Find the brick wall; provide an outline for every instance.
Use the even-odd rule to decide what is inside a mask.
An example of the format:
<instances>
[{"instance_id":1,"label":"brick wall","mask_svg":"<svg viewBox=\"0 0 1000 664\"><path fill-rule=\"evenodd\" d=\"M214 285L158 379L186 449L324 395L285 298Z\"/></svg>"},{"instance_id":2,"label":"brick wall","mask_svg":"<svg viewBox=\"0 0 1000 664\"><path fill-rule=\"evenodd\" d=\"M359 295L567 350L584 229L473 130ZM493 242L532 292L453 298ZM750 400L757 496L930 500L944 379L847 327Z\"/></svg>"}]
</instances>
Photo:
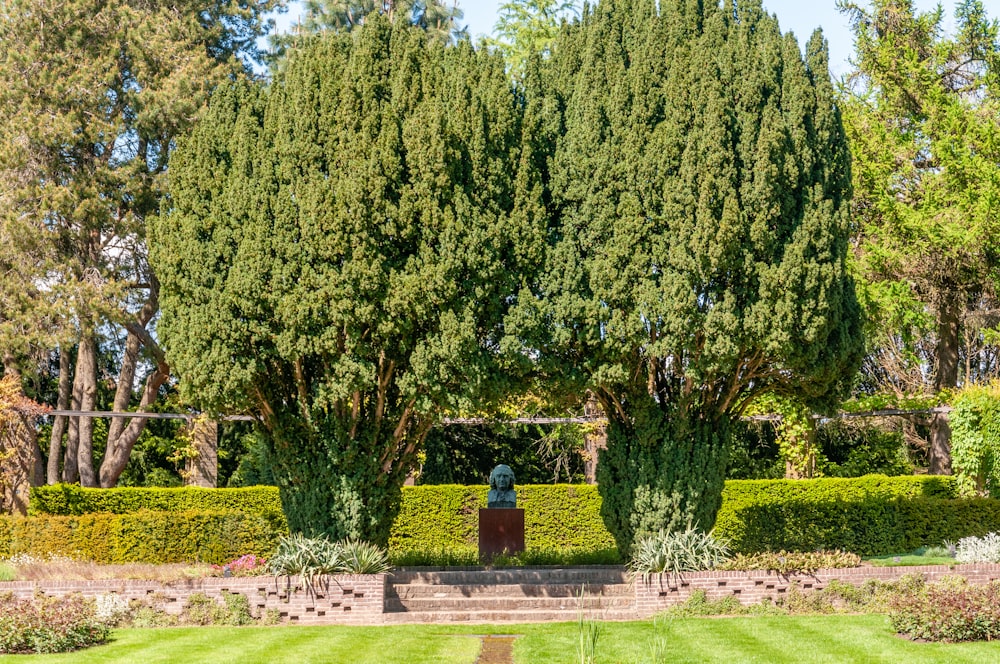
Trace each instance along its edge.
<instances>
[{"instance_id":1,"label":"brick wall","mask_svg":"<svg viewBox=\"0 0 1000 664\"><path fill-rule=\"evenodd\" d=\"M165 583L136 580L98 580L76 581L0 582L0 593L11 592L17 597L29 598L38 593L53 596L79 593L87 597L113 593L130 600L137 599L174 615L181 613L191 595L201 593L221 603L223 593L238 593L247 596L252 615L259 618L272 609L278 611L282 623L303 624L378 624L383 621L386 574L371 575L340 575L324 577L309 591L303 588L300 579L284 577L244 577L192 579Z\"/></svg>"},{"instance_id":2,"label":"brick wall","mask_svg":"<svg viewBox=\"0 0 1000 664\"><path fill-rule=\"evenodd\" d=\"M734 595L742 605L757 604L766 598L777 602L793 584L804 592L820 590L834 580L859 586L869 579L892 581L906 575L921 574L928 581L936 581L945 576L963 576L973 583L981 584L1000 579L1000 564L971 564L966 565L905 567L864 567L840 569L819 570L812 574L797 574L785 575L763 571L721 571L686 573L679 575L655 575L646 580L636 579L635 584L637 614L641 618L647 618L675 604L684 602L697 590L704 590L706 598L716 600Z\"/></svg>"}]
</instances>

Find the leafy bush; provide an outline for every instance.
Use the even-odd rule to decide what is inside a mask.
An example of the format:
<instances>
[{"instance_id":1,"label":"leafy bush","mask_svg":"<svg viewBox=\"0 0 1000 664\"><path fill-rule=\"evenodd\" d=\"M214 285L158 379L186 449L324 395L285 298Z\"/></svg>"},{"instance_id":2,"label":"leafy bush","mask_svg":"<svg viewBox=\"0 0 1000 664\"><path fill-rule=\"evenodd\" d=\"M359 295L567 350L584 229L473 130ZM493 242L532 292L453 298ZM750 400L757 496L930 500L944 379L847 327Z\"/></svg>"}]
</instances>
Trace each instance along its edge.
<instances>
[{"instance_id":1,"label":"leafy bush","mask_svg":"<svg viewBox=\"0 0 1000 664\"><path fill-rule=\"evenodd\" d=\"M663 531L639 539L633 546L633 552L629 567L634 574L645 576L657 573L678 573L688 571L697 571L713 569L723 564L728 556L727 547L709 534L701 532L690 526L686 530L674 532Z\"/></svg>"},{"instance_id":2,"label":"leafy bush","mask_svg":"<svg viewBox=\"0 0 1000 664\"><path fill-rule=\"evenodd\" d=\"M1000 563L1000 536L994 531L982 537L968 537L960 539L956 546L955 557L956 561L962 563L973 563L977 562L994 563Z\"/></svg>"},{"instance_id":3,"label":"leafy bush","mask_svg":"<svg viewBox=\"0 0 1000 664\"><path fill-rule=\"evenodd\" d=\"M193 625L220 625L243 626L255 622L250 612L249 600L246 596L239 593L223 592L221 604L202 593L195 593L189 596L183 611L180 622Z\"/></svg>"},{"instance_id":4,"label":"leafy bush","mask_svg":"<svg viewBox=\"0 0 1000 664\"><path fill-rule=\"evenodd\" d=\"M860 567L861 559L857 554L839 551L795 552L780 551L776 552L761 552L750 554L739 554L719 566L720 569L744 571L755 570L766 570L783 574L810 573L820 569Z\"/></svg>"},{"instance_id":5,"label":"leafy bush","mask_svg":"<svg viewBox=\"0 0 1000 664\"><path fill-rule=\"evenodd\" d=\"M18 599L9 594L0 598L0 653L53 653L69 651L101 643L107 640L111 628L98 618L94 602L77 595L65 597L37 597L33 600Z\"/></svg>"},{"instance_id":6,"label":"leafy bush","mask_svg":"<svg viewBox=\"0 0 1000 664\"><path fill-rule=\"evenodd\" d=\"M955 398L953 404L954 409L949 417L952 432L951 445L952 461L959 488L963 494L1000 498L1000 382L995 381L987 385L977 385L964 388Z\"/></svg>"},{"instance_id":7,"label":"leafy bush","mask_svg":"<svg viewBox=\"0 0 1000 664\"><path fill-rule=\"evenodd\" d=\"M913 592L901 594L890 603L889 614L892 627L896 632L912 639L950 642L992 640L1000 638L1000 582L995 581L985 585L970 585L961 580L929 584Z\"/></svg>"},{"instance_id":8,"label":"leafy bush","mask_svg":"<svg viewBox=\"0 0 1000 664\"><path fill-rule=\"evenodd\" d=\"M45 516L0 518L0 532L6 531L7 538L0 537L0 547L6 543L6 549L0 549L0 556L21 553L42 556L55 554L103 563L143 562L148 563L197 562L222 563L249 552L258 555L270 554L282 532L279 526L265 517L233 512L163 512L141 511L133 514L87 514L79 516Z\"/></svg>"},{"instance_id":9,"label":"leafy bush","mask_svg":"<svg viewBox=\"0 0 1000 664\"><path fill-rule=\"evenodd\" d=\"M225 575L227 573L232 576L255 576L266 572L267 568L267 562L264 558L251 554L246 554L223 565L213 565L213 569L218 573Z\"/></svg>"}]
</instances>

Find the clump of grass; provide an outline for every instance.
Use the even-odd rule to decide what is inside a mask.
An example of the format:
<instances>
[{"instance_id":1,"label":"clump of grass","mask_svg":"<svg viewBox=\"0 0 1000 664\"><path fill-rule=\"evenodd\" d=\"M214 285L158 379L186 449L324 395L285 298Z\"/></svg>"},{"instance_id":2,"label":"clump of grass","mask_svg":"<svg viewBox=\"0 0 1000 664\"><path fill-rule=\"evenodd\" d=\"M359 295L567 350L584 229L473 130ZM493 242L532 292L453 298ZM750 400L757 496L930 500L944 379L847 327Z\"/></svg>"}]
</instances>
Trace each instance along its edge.
<instances>
[{"instance_id":1,"label":"clump of grass","mask_svg":"<svg viewBox=\"0 0 1000 664\"><path fill-rule=\"evenodd\" d=\"M634 575L646 577L652 574L663 573L677 574L688 571L700 571L713 569L723 564L728 558L728 548L722 543L710 535L689 526L685 531L667 532L663 531L640 539L635 545L629 567Z\"/></svg>"},{"instance_id":2,"label":"clump of grass","mask_svg":"<svg viewBox=\"0 0 1000 664\"><path fill-rule=\"evenodd\" d=\"M865 560L874 566L914 566L948 564L955 564L955 547L947 542L940 546L919 547L911 552L872 557Z\"/></svg>"},{"instance_id":3,"label":"clump of grass","mask_svg":"<svg viewBox=\"0 0 1000 664\"><path fill-rule=\"evenodd\" d=\"M0 562L0 581L12 581L17 579L17 570L13 567L3 562Z\"/></svg>"}]
</instances>

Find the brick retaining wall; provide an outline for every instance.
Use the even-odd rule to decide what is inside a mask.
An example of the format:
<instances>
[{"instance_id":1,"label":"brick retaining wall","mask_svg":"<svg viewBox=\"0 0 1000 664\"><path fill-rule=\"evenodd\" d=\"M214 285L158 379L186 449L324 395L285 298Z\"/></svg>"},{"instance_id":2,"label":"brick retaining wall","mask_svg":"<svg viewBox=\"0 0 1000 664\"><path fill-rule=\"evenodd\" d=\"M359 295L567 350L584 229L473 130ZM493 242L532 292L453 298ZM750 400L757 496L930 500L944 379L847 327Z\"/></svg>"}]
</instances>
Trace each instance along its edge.
<instances>
[{"instance_id":1,"label":"brick retaining wall","mask_svg":"<svg viewBox=\"0 0 1000 664\"><path fill-rule=\"evenodd\" d=\"M309 591L303 589L299 577L243 577L190 579L164 583L139 580L31 581L0 583L0 593L10 592L20 598L29 598L38 593L55 596L77 593L87 596L117 594L129 600L140 600L173 615L179 615L192 595L201 593L221 604L223 593L240 593L248 598L252 616L260 618L270 610L277 610L283 623L300 624L378 624L383 621L386 574L370 575L339 575L324 577Z\"/></svg>"},{"instance_id":2,"label":"brick retaining wall","mask_svg":"<svg viewBox=\"0 0 1000 664\"><path fill-rule=\"evenodd\" d=\"M759 571L717 571L668 575L654 575L647 580L635 579L636 611L639 618L648 618L676 604L683 603L697 590L704 590L707 599L717 600L734 595L742 605L756 604L766 599L776 602L794 585L804 592L821 590L834 580L859 586L869 579L891 581L907 575L921 575L928 581L937 581L946 576L964 576L970 583L983 584L1000 578L1000 564L969 564L902 567L865 567L819 570L811 574L797 574L783 575L775 572Z\"/></svg>"}]
</instances>

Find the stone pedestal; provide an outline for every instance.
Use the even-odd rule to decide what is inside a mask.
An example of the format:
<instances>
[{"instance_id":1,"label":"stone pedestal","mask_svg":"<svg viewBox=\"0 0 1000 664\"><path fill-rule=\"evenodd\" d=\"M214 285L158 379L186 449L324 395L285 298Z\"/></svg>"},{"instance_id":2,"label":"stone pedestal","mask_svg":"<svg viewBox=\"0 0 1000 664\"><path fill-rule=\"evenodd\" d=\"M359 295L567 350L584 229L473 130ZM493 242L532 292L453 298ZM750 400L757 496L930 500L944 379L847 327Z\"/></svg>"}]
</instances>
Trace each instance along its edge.
<instances>
[{"instance_id":1,"label":"stone pedestal","mask_svg":"<svg viewBox=\"0 0 1000 664\"><path fill-rule=\"evenodd\" d=\"M479 513L479 557L481 562L489 562L495 556L501 553L514 554L523 552L525 547L524 526L524 510L520 508L480 508Z\"/></svg>"}]
</instances>

